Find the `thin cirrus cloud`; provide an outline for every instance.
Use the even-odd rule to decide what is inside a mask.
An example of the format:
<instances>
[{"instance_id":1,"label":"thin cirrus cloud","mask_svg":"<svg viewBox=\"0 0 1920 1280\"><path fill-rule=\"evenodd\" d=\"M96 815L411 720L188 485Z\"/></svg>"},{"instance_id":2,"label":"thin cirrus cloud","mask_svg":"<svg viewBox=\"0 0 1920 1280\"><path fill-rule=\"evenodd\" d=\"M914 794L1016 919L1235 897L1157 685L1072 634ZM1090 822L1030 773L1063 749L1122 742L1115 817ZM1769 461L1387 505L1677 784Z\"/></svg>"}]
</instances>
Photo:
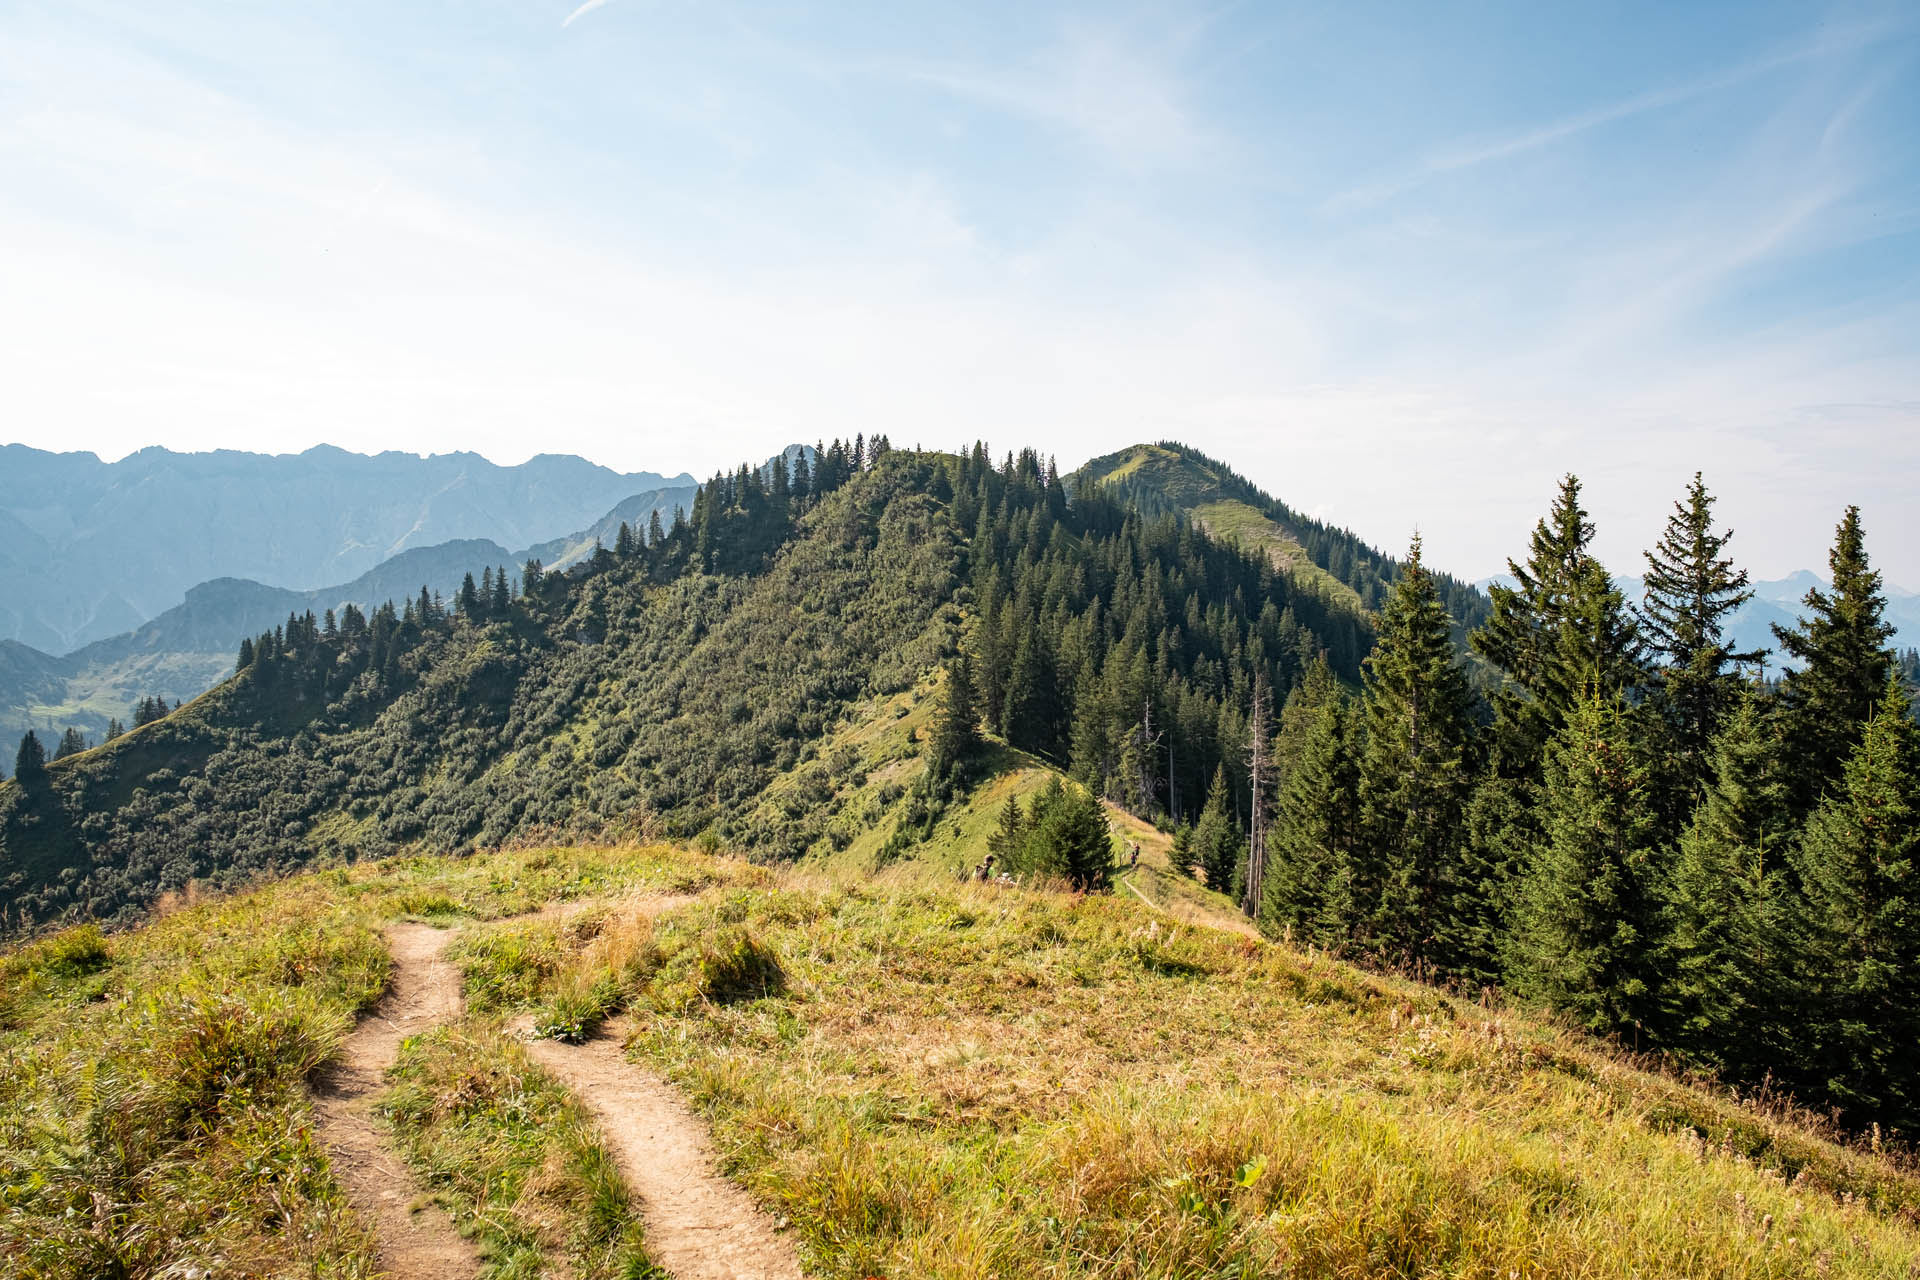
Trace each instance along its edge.
<instances>
[{"instance_id":1,"label":"thin cirrus cloud","mask_svg":"<svg viewBox=\"0 0 1920 1280\"><path fill-rule=\"evenodd\" d=\"M1800 47L1758 58L1714 73L1637 94L1490 140L1462 141L1443 146L1401 172L1335 193L1322 206L1327 213L1343 213L1378 205L1405 195L1437 177L1536 151L1601 127L1710 96L1808 61L1862 49L1907 24L1901 21L1882 21L1820 33Z\"/></svg>"},{"instance_id":2,"label":"thin cirrus cloud","mask_svg":"<svg viewBox=\"0 0 1920 1280\"><path fill-rule=\"evenodd\" d=\"M569 27L575 22L584 16L607 5L611 0L586 0L567 14L560 25L564 28Z\"/></svg>"}]
</instances>

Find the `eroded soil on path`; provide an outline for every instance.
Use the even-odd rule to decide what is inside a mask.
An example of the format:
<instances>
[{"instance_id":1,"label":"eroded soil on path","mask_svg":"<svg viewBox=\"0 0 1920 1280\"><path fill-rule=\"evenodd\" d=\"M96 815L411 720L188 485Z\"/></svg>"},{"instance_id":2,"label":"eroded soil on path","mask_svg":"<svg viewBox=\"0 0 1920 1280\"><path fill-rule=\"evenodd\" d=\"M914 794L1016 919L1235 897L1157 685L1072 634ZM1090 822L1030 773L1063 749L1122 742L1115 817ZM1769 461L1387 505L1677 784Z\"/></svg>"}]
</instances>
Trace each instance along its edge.
<instances>
[{"instance_id":1,"label":"eroded soil on path","mask_svg":"<svg viewBox=\"0 0 1920 1280\"><path fill-rule=\"evenodd\" d=\"M672 1086L624 1056L624 1024L616 1021L584 1045L569 1046L545 1039L527 1045L530 1055L569 1087L597 1116L608 1145L632 1190L639 1196L648 1253L680 1280L801 1280L802 1274L794 1248L744 1190L721 1175L705 1125L691 1113Z\"/></svg>"},{"instance_id":2,"label":"eroded soil on path","mask_svg":"<svg viewBox=\"0 0 1920 1280\"><path fill-rule=\"evenodd\" d=\"M349 1198L373 1228L380 1267L401 1280L469 1280L479 1271L478 1253L437 1206L414 1207L424 1198L406 1165L390 1147L374 1119L372 1106L403 1039L458 1017L461 1004L460 974L440 956L452 935L419 923L402 923L389 930L387 939L393 963L392 983L377 1007L345 1041L339 1062L319 1081L314 1100L320 1134L330 1151L334 1170Z\"/></svg>"}]
</instances>

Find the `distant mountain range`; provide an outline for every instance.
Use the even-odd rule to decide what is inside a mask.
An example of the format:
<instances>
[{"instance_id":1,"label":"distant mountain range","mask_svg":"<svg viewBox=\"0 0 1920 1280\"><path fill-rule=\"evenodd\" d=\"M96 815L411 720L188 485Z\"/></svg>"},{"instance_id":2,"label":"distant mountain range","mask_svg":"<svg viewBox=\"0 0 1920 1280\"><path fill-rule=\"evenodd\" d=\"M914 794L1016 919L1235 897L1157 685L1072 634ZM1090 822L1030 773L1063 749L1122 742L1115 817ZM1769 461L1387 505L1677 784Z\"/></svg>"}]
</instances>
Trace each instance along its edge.
<instances>
[{"instance_id":1,"label":"distant mountain range","mask_svg":"<svg viewBox=\"0 0 1920 1280\"><path fill-rule=\"evenodd\" d=\"M1782 668L1772 626L1792 627L1803 610L1803 602L1809 588L1830 589L1830 581L1809 570L1800 570L1780 579L1752 582L1753 598L1731 616L1729 629L1730 645L1737 650L1768 650L1768 669L1777 674ZM1893 643L1900 648L1920 646L1920 595L1888 586L1885 619L1897 629ZM1641 576L1622 576L1614 579L1630 603L1637 605L1644 600L1645 582ZM1495 575L1476 584L1483 590L1494 584L1510 586L1515 582L1509 575Z\"/></svg>"},{"instance_id":2,"label":"distant mountain range","mask_svg":"<svg viewBox=\"0 0 1920 1280\"><path fill-rule=\"evenodd\" d=\"M299 454L181 453L150 447L111 464L90 453L52 453L20 445L0 445L0 640L15 640L47 654L64 654L135 629L177 604L190 589L222 579L243 579L302 593L351 582L405 551L478 538L503 547L530 547L587 527L618 503L649 492L694 489L692 476L617 472L572 455L540 455L516 466L500 466L469 452L424 457L392 451L370 456L321 445Z\"/></svg>"},{"instance_id":3,"label":"distant mountain range","mask_svg":"<svg viewBox=\"0 0 1920 1280\"><path fill-rule=\"evenodd\" d=\"M272 464L314 462L279 475L290 512L259 536L283 549L254 559L281 566L351 564L365 558L361 548L312 537L316 523L391 530L409 507L392 477L409 471L435 491L416 495L414 524L389 538L402 548L336 585L308 589L229 574L192 582L174 592L173 603L118 634L100 637L64 652L0 636L0 742L10 746L32 727L50 744L69 725L98 742L114 717L126 723L137 700L150 696L189 701L230 672L238 641L283 622L289 614L406 599L425 586L450 597L465 575L505 564L517 577L524 561L536 557L549 569L565 569L591 553L598 539L611 545L623 520L643 530L654 511L670 522L674 509L690 509L698 488L689 476L665 480L653 472L622 475L572 457L542 456L516 468L500 468L473 455L367 457L318 448L298 456L138 454L133 458L166 457L179 464L163 483L148 469L122 475L131 484L181 484L210 458L223 459L210 490L214 509L228 499L233 476L279 474ZM138 541L104 526L61 542L76 553L65 557L42 538L40 582L22 569L19 544L0 551L0 622L27 617L37 607L88 615L87 635L105 618L138 614L128 595L151 598L147 585L133 592L120 565L101 576L102 547ZM1 526L24 515L52 528L52 504L27 505L13 464L85 476L87 468L67 464L93 455L57 455L6 445L0 453ZM365 471L373 490L343 501L356 509L348 520L309 510L302 503L333 501L323 475L356 473L354 461L382 465ZM173 542L195 564L249 554L198 531ZM514 541L474 535L421 544L427 532L468 525L513 535ZM102 521L122 518L104 513L134 500L108 493L88 508ZM136 556L147 564L163 560L168 539L157 535ZM43 590L48 578L68 584L73 598L64 604ZM181 529L193 523L191 504L170 522ZM581 492L563 493L567 476L579 481ZM68 487L69 505L79 506L79 486ZM569 519L557 538L549 520ZM109 602L86 611L78 601Z\"/></svg>"}]
</instances>

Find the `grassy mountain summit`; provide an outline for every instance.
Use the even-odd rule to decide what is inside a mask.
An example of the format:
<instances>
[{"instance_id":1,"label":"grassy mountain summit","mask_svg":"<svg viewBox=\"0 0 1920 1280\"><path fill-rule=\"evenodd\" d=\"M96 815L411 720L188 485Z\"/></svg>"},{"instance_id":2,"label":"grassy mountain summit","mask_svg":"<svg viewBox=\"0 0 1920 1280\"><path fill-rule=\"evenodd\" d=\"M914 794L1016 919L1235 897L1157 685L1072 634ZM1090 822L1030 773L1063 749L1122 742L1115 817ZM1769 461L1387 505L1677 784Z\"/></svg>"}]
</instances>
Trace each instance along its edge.
<instances>
[{"instance_id":1,"label":"grassy mountain summit","mask_svg":"<svg viewBox=\"0 0 1920 1280\"><path fill-rule=\"evenodd\" d=\"M1356 535L1294 511L1221 463L1190 447L1173 442L1137 445L1091 460L1073 475L1074 482L1096 484L1151 513L1175 509L1213 536L1268 555L1278 567L1344 607L1370 611L1379 608L1400 568L1399 560L1363 543ZM1471 584L1436 574L1449 612L1463 628L1470 629L1485 617L1487 601Z\"/></svg>"}]
</instances>

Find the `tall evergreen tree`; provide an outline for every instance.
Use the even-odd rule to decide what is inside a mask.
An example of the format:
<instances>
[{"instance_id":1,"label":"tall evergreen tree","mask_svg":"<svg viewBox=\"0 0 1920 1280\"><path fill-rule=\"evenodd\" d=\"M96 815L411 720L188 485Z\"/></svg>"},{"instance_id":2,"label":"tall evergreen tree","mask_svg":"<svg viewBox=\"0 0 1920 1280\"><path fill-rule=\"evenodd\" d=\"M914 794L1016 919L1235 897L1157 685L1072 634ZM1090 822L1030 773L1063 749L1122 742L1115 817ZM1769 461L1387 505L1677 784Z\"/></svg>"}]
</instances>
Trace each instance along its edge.
<instances>
[{"instance_id":1,"label":"tall evergreen tree","mask_svg":"<svg viewBox=\"0 0 1920 1280\"><path fill-rule=\"evenodd\" d=\"M1541 786L1530 777L1510 775L1489 767L1476 780L1463 815L1458 883L1471 891L1453 894L1447 931L1454 950L1452 967L1457 976L1485 986L1500 984L1514 969L1514 924L1525 878L1537 858L1544 839L1539 801Z\"/></svg>"},{"instance_id":2,"label":"tall evergreen tree","mask_svg":"<svg viewBox=\"0 0 1920 1280\"><path fill-rule=\"evenodd\" d=\"M1018 859L1024 842L1026 829L1025 820L1017 796L1010 794L1002 810L994 831L988 841L989 850L1004 869L1010 870Z\"/></svg>"},{"instance_id":3,"label":"tall evergreen tree","mask_svg":"<svg viewBox=\"0 0 1920 1280\"><path fill-rule=\"evenodd\" d=\"M87 750L86 740L77 728L69 726L59 740L53 756L53 760L61 760Z\"/></svg>"},{"instance_id":4,"label":"tall evergreen tree","mask_svg":"<svg viewBox=\"0 0 1920 1280\"><path fill-rule=\"evenodd\" d=\"M1645 600L1641 612L1643 634L1658 662L1653 693L1669 738L1668 757L1684 802L1689 805L1709 776L1714 742L1731 707L1737 702L1743 682L1737 666L1761 661L1763 651L1731 651L1726 642L1726 625L1731 615L1752 598L1745 569L1737 569L1724 552L1733 534L1715 530L1712 513L1714 500L1697 472L1683 501L1676 503L1658 544L1646 554Z\"/></svg>"},{"instance_id":5,"label":"tall evergreen tree","mask_svg":"<svg viewBox=\"0 0 1920 1280\"><path fill-rule=\"evenodd\" d=\"M941 703L935 719L929 753L928 771L935 779L944 780L956 775L977 753L981 744L971 662L963 650L948 667Z\"/></svg>"},{"instance_id":6,"label":"tall evergreen tree","mask_svg":"<svg viewBox=\"0 0 1920 1280\"><path fill-rule=\"evenodd\" d=\"M1628 712L1616 702L1590 698L1581 702L1552 745L1545 783L1545 843L1523 889L1516 984L1598 1034L1617 1034L1647 1026L1651 1011L1648 963L1653 934L1649 886L1654 877L1646 763L1630 731Z\"/></svg>"},{"instance_id":7,"label":"tall evergreen tree","mask_svg":"<svg viewBox=\"0 0 1920 1280\"><path fill-rule=\"evenodd\" d=\"M1026 818L1003 816L1000 834L1011 849L1004 861L1015 874L1060 876L1082 891L1102 890L1110 886L1113 858L1110 828L1098 798L1082 788L1063 784L1057 773L1032 800Z\"/></svg>"},{"instance_id":8,"label":"tall evergreen tree","mask_svg":"<svg viewBox=\"0 0 1920 1280\"><path fill-rule=\"evenodd\" d=\"M1549 515L1536 523L1526 564L1507 561L1515 585L1494 584L1488 588L1491 605L1487 621L1471 637L1472 647L1506 675L1510 682L1495 697L1496 726L1494 743L1497 767L1511 776L1537 777L1546 742L1560 726L1571 703L1568 682L1559 668L1563 652L1562 634L1580 575L1584 572L1594 529L1580 503L1580 482L1576 476L1564 476Z\"/></svg>"},{"instance_id":9,"label":"tall evergreen tree","mask_svg":"<svg viewBox=\"0 0 1920 1280\"><path fill-rule=\"evenodd\" d=\"M1829 561L1833 585L1831 593L1812 588L1803 600L1808 613L1792 628L1773 628L1786 656L1796 664L1785 675L1782 691L1790 760L1790 795L1796 814L1809 811L1827 785L1837 779L1883 691L1895 657L1888 643L1894 630L1883 619L1885 603L1880 576L1869 564L1858 506L1849 506L1838 528Z\"/></svg>"},{"instance_id":10,"label":"tall evergreen tree","mask_svg":"<svg viewBox=\"0 0 1920 1280\"><path fill-rule=\"evenodd\" d=\"M1348 893L1358 834L1358 775L1348 742L1348 709L1337 689L1315 709L1286 775L1269 838L1269 859L1260 924L1270 936L1291 935L1296 941L1338 946L1354 926Z\"/></svg>"},{"instance_id":11,"label":"tall evergreen tree","mask_svg":"<svg viewBox=\"0 0 1920 1280\"><path fill-rule=\"evenodd\" d=\"M1594 530L1580 501L1580 481L1565 476L1548 516L1535 525L1526 565L1508 561L1516 586L1492 586L1489 619L1471 635L1472 647L1508 677L1493 696L1493 724L1487 736L1487 769L1475 784L1465 812L1459 880L1474 892L1454 896L1449 927L1458 972L1487 983L1520 962L1510 953L1516 942L1511 926L1526 877L1545 845L1543 775L1554 737L1583 699L1617 697L1639 683L1639 642L1620 595L1589 549Z\"/></svg>"},{"instance_id":12,"label":"tall evergreen tree","mask_svg":"<svg viewBox=\"0 0 1920 1280\"><path fill-rule=\"evenodd\" d=\"M14 771L14 780L24 788L38 784L45 777L46 753L35 732L29 729L22 738L16 756Z\"/></svg>"},{"instance_id":13,"label":"tall evergreen tree","mask_svg":"<svg viewBox=\"0 0 1920 1280\"><path fill-rule=\"evenodd\" d=\"M1362 846L1377 870L1363 879L1378 884L1380 897L1371 905L1375 948L1402 961L1442 959L1450 945L1444 934L1455 877L1461 815L1467 797L1473 730L1469 692L1453 646L1450 620L1424 564L1418 536L1381 613L1375 650L1365 662L1361 714L1366 739L1359 763Z\"/></svg>"},{"instance_id":14,"label":"tall evergreen tree","mask_svg":"<svg viewBox=\"0 0 1920 1280\"><path fill-rule=\"evenodd\" d=\"M1232 799L1223 766L1216 769L1211 787L1190 841L1190 854L1204 874L1208 887L1220 892L1228 891L1241 847L1240 833L1232 815Z\"/></svg>"},{"instance_id":15,"label":"tall evergreen tree","mask_svg":"<svg viewBox=\"0 0 1920 1280\"><path fill-rule=\"evenodd\" d=\"M1661 894L1659 954L1661 1014L1666 1042L1697 1060L1724 1071L1770 1064L1762 1028L1770 1023L1781 989L1775 915L1781 877L1772 864L1783 846L1783 807L1777 775L1776 745L1756 694L1739 690L1712 752L1707 790L1681 840Z\"/></svg>"},{"instance_id":16,"label":"tall evergreen tree","mask_svg":"<svg viewBox=\"0 0 1920 1280\"><path fill-rule=\"evenodd\" d=\"M1889 679L1835 786L1811 815L1794 856L1801 897L1796 916L1796 971L1805 977L1799 1016L1810 1034L1798 1057L1805 1080L1841 1105L1853 1125L1877 1122L1912 1132L1920 1124L1920 920L1920 739L1904 689Z\"/></svg>"},{"instance_id":17,"label":"tall evergreen tree","mask_svg":"<svg viewBox=\"0 0 1920 1280\"><path fill-rule=\"evenodd\" d=\"M1282 707L1272 748L1272 764L1277 791L1282 792L1305 751L1308 738L1321 721L1321 713L1327 705L1342 697L1339 684L1323 652L1316 655L1300 681L1287 696Z\"/></svg>"},{"instance_id":18,"label":"tall evergreen tree","mask_svg":"<svg viewBox=\"0 0 1920 1280\"><path fill-rule=\"evenodd\" d=\"M1007 681L1003 719L1003 734L1010 744L1056 758L1060 753L1060 730L1061 708L1057 681L1045 636L1036 622L1022 628Z\"/></svg>"},{"instance_id":19,"label":"tall evergreen tree","mask_svg":"<svg viewBox=\"0 0 1920 1280\"><path fill-rule=\"evenodd\" d=\"M1065 794L1050 810L1037 816L1030 838L1051 847L1064 865L1067 877L1076 889L1086 892L1103 891L1110 887L1114 867L1113 844L1108 820L1098 797L1084 788L1064 788Z\"/></svg>"}]
</instances>

